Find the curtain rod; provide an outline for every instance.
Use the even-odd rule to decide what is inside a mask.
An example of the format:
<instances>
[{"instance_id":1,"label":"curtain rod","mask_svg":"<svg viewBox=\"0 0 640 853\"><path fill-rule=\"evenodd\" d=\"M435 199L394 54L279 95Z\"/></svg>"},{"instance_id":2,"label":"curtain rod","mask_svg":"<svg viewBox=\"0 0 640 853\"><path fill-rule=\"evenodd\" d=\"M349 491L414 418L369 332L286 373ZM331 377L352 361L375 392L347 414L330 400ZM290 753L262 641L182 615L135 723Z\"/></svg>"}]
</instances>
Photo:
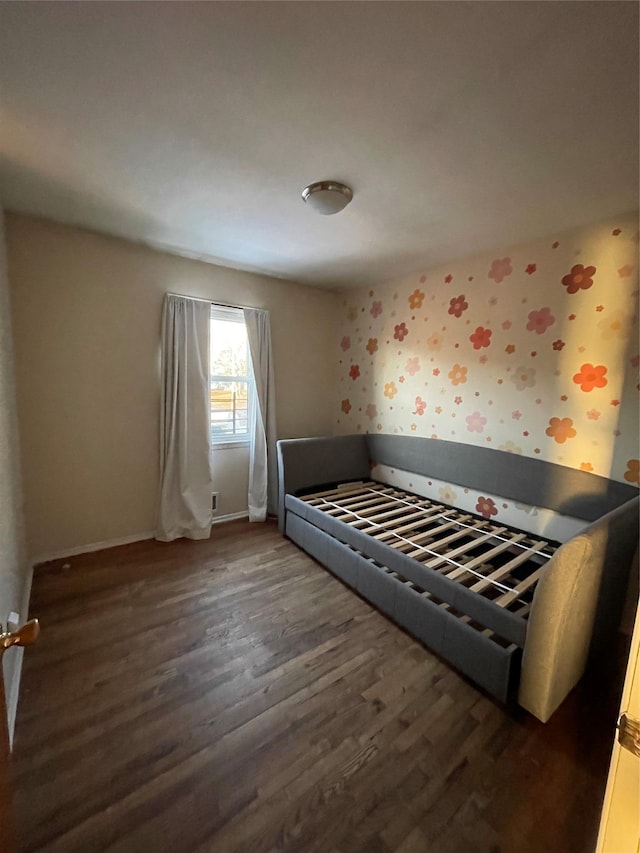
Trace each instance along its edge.
<instances>
[{"instance_id":1,"label":"curtain rod","mask_svg":"<svg viewBox=\"0 0 640 853\"><path fill-rule=\"evenodd\" d=\"M253 306L249 306L220 302L215 300L192 296L171 292L167 292L166 295L171 296L209 303L209 304L221 307L235 308L239 309L262 310L266 310L256 308Z\"/></svg>"}]
</instances>

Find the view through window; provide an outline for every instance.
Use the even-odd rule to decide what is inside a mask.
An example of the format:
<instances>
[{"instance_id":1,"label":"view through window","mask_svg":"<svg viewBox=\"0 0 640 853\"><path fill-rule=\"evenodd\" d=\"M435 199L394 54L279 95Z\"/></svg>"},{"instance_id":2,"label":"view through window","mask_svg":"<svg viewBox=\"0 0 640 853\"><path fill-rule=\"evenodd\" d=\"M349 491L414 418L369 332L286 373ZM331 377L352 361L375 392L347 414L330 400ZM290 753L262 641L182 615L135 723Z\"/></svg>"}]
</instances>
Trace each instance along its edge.
<instances>
[{"instance_id":1,"label":"view through window","mask_svg":"<svg viewBox=\"0 0 640 853\"><path fill-rule=\"evenodd\" d=\"M212 444L216 444L235 441L248 441L251 405L253 394L253 383L247 337L242 310L213 305L211 315L210 340L210 370L211 432Z\"/></svg>"}]
</instances>

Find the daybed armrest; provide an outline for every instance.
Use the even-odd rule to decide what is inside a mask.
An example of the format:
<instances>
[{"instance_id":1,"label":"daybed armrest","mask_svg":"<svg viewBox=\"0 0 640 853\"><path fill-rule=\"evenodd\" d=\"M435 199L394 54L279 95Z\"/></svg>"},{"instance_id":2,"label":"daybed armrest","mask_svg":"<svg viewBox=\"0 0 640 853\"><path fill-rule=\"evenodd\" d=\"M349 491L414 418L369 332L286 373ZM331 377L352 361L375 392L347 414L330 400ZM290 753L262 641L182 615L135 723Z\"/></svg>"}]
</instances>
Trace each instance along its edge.
<instances>
[{"instance_id":1,"label":"daybed armrest","mask_svg":"<svg viewBox=\"0 0 640 853\"><path fill-rule=\"evenodd\" d=\"M317 485L361 479L370 479L370 469L368 452L364 434L341 436L281 440L277 442L278 480L278 521L281 532L285 530L285 494L294 494L299 490Z\"/></svg>"},{"instance_id":2,"label":"daybed armrest","mask_svg":"<svg viewBox=\"0 0 640 853\"><path fill-rule=\"evenodd\" d=\"M636 497L601 518L561 547L552 557L536 587L527 629L519 691L519 703L545 723L582 676L587 662L597 610L597 631L612 630L605 622L619 620L622 598L626 589L629 567L638 544L638 518L640 498Z\"/></svg>"}]
</instances>

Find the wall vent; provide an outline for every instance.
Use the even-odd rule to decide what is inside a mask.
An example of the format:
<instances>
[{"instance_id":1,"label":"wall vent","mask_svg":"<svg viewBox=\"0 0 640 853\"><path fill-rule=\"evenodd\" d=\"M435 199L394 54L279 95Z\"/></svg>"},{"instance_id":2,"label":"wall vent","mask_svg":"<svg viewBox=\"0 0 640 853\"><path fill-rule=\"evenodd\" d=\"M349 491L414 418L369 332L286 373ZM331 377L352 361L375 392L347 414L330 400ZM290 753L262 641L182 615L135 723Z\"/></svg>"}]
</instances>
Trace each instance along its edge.
<instances>
[{"instance_id":1,"label":"wall vent","mask_svg":"<svg viewBox=\"0 0 640 853\"><path fill-rule=\"evenodd\" d=\"M212 500L211 502L212 514L216 514L217 512L218 495L219 493L218 492L214 492L213 494L212 492Z\"/></svg>"}]
</instances>

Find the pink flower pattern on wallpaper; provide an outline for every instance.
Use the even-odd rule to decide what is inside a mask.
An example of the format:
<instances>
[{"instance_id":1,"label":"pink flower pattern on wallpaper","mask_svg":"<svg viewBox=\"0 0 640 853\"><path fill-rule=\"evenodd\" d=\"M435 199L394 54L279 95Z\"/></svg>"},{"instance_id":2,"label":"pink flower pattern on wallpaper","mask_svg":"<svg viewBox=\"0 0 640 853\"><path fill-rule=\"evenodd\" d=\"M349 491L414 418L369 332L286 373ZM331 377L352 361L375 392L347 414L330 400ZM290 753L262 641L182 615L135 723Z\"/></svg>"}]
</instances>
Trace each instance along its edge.
<instances>
[{"instance_id":1,"label":"pink flower pattern on wallpaper","mask_svg":"<svg viewBox=\"0 0 640 853\"><path fill-rule=\"evenodd\" d=\"M473 345L474 349L478 350L484 347L490 346L491 341L492 331L481 326L478 326L475 331L469 338Z\"/></svg>"},{"instance_id":2,"label":"pink flower pattern on wallpaper","mask_svg":"<svg viewBox=\"0 0 640 853\"><path fill-rule=\"evenodd\" d=\"M562 250L552 251L561 241L501 253L485 262L489 277L483 280L464 259L450 266L450 272L431 271L427 291L423 274L419 285L394 282L374 290L364 290L345 301L338 353L360 349L364 363L340 362L344 387L337 406L339 431L373 431L435 436L437 418L439 437L542 458L623 480L625 460L636 456L637 433L627 415L620 421L617 407L638 389L630 368L638 366L637 346L629 352L629 336L637 336L638 267L632 240L616 240L609 230L584 229L562 238ZM447 287L453 282L474 282L470 298ZM477 354L470 368L460 363L468 359L472 347ZM585 394L591 394L596 407L585 406ZM588 258L590 264L566 262L571 258ZM402 304L415 314L402 317ZM621 386L625 364L629 380ZM626 410L632 417L637 398ZM383 304L396 303L383 313ZM524 333L536 335L535 343Z\"/></svg>"},{"instance_id":3,"label":"pink flower pattern on wallpaper","mask_svg":"<svg viewBox=\"0 0 640 853\"><path fill-rule=\"evenodd\" d=\"M512 271L511 258L507 257L494 260L488 274L488 277L497 283L501 283L507 276L511 275Z\"/></svg>"},{"instance_id":4,"label":"pink flower pattern on wallpaper","mask_svg":"<svg viewBox=\"0 0 640 853\"><path fill-rule=\"evenodd\" d=\"M597 388L603 388L609 383L605 375L608 369L603 365L599 365L595 366L590 363L586 363L581 366L580 371L573 376L573 382L580 386L582 392L590 392Z\"/></svg>"},{"instance_id":5,"label":"pink flower pattern on wallpaper","mask_svg":"<svg viewBox=\"0 0 640 853\"><path fill-rule=\"evenodd\" d=\"M461 294L457 297L451 299L447 313L457 318L460 318L465 310L469 307L464 295Z\"/></svg>"},{"instance_id":6,"label":"pink flower pattern on wallpaper","mask_svg":"<svg viewBox=\"0 0 640 853\"><path fill-rule=\"evenodd\" d=\"M490 519L492 516L496 516L498 513L495 503L491 498L480 496L479 495L475 510L486 519Z\"/></svg>"},{"instance_id":7,"label":"pink flower pattern on wallpaper","mask_svg":"<svg viewBox=\"0 0 640 853\"><path fill-rule=\"evenodd\" d=\"M562 279L562 283L567 289L567 293L574 294L581 290L589 289L593 284L593 277L596 272L596 266L589 266L585 267L581 264L575 264L572 268L569 274L565 275Z\"/></svg>"},{"instance_id":8,"label":"pink flower pattern on wallpaper","mask_svg":"<svg viewBox=\"0 0 640 853\"><path fill-rule=\"evenodd\" d=\"M400 324L394 326L394 339L402 342L409 333L405 323L401 322Z\"/></svg>"},{"instance_id":9,"label":"pink flower pattern on wallpaper","mask_svg":"<svg viewBox=\"0 0 640 853\"><path fill-rule=\"evenodd\" d=\"M528 316L527 330L534 331L538 334L543 334L549 327L555 323L555 317L552 315L549 307L544 307L536 311L531 311Z\"/></svg>"},{"instance_id":10,"label":"pink flower pattern on wallpaper","mask_svg":"<svg viewBox=\"0 0 640 853\"><path fill-rule=\"evenodd\" d=\"M536 372L535 368L528 368L521 365L511 376L511 380L519 391L535 386L536 382Z\"/></svg>"},{"instance_id":11,"label":"pink flower pattern on wallpaper","mask_svg":"<svg viewBox=\"0 0 640 853\"><path fill-rule=\"evenodd\" d=\"M487 422L487 418L483 417L477 410L470 415L466 417L467 426L468 432L473 432L482 433Z\"/></svg>"},{"instance_id":12,"label":"pink flower pattern on wallpaper","mask_svg":"<svg viewBox=\"0 0 640 853\"><path fill-rule=\"evenodd\" d=\"M420 359L416 356L408 359L405 366L405 370L410 376L414 376L420 369Z\"/></svg>"},{"instance_id":13,"label":"pink flower pattern on wallpaper","mask_svg":"<svg viewBox=\"0 0 640 853\"><path fill-rule=\"evenodd\" d=\"M418 395L415 400L415 409L413 414L421 416L424 414L426 407L426 402Z\"/></svg>"},{"instance_id":14,"label":"pink flower pattern on wallpaper","mask_svg":"<svg viewBox=\"0 0 640 853\"><path fill-rule=\"evenodd\" d=\"M373 403L369 403L366 408L365 411L366 416L370 419L374 419L378 415L377 406Z\"/></svg>"}]
</instances>

